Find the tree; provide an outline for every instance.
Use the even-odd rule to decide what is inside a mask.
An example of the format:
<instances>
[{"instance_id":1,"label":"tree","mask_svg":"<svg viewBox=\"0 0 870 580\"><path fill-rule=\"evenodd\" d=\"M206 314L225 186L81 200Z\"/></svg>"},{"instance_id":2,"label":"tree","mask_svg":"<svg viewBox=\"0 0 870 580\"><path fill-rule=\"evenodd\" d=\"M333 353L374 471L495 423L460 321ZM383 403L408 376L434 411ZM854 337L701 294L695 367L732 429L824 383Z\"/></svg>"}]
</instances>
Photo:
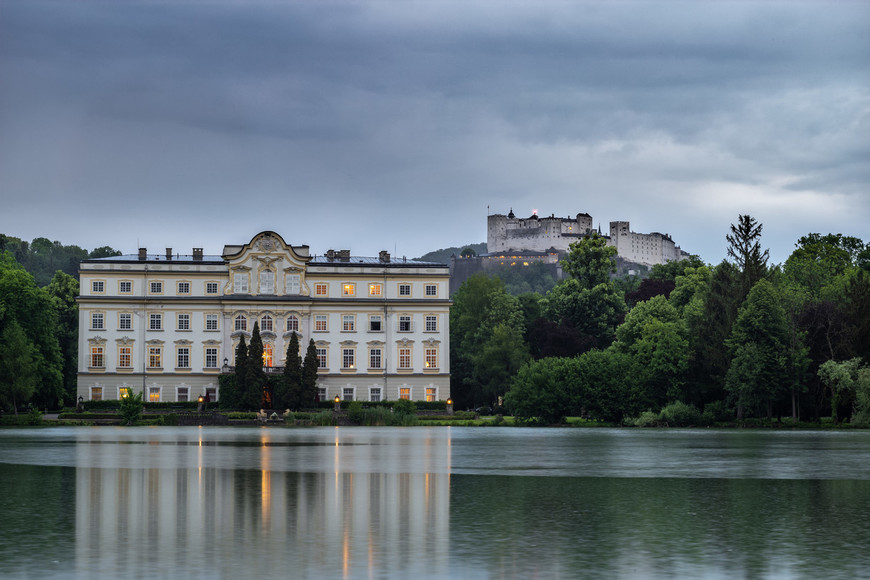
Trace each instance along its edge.
<instances>
[{"instance_id":1,"label":"tree","mask_svg":"<svg viewBox=\"0 0 870 580\"><path fill-rule=\"evenodd\" d=\"M301 375L302 393L301 405L315 405L318 396L317 377L318 361L316 347L313 339L310 339L303 362Z\"/></svg>"},{"instance_id":2,"label":"tree","mask_svg":"<svg viewBox=\"0 0 870 580\"><path fill-rule=\"evenodd\" d=\"M521 334L514 328L506 324L497 324L487 340L473 357L475 379L480 385L481 402L495 402L508 391L509 384L516 373L530 358L527 346Z\"/></svg>"},{"instance_id":3,"label":"tree","mask_svg":"<svg viewBox=\"0 0 870 580\"><path fill-rule=\"evenodd\" d=\"M548 293L545 312L548 319L555 322L569 325L583 335L592 337L596 348L605 348L614 340L616 327L622 320L626 310L624 299L608 281L587 289L577 279L567 279L562 281Z\"/></svg>"},{"instance_id":4,"label":"tree","mask_svg":"<svg viewBox=\"0 0 870 580\"><path fill-rule=\"evenodd\" d=\"M650 271L649 278L655 280L675 282L678 277L686 275L686 270L700 268L705 266L704 262L696 255L692 255L685 259L669 261L662 264L657 264L653 265Z\"/></svg>"},{"instance_id":5,"label":"tree","mask_svg":"<svg viewBox=\"0 0 870 580\"><path fill-rule=\"evenodd\" d=\"M302 362L297 334L294 331L289 339L286 354L284 369L279 391L276 395L277 403L278 408L287 408L296 409L300 408L302 400Z\"/></svg>"},{"instance_id":6,"label":"tree","mask_svg":"<svg viewBox=\"0 0 870 580\"><path fill-rule=\"evenodd\" d=\"M267 397L263 394L267 383L267 378L263 370L263 358L264 346L260 334L258 321L255 321L248 349L247 360L246 382L244 391L242 391L242 403L245 408L257 409L266 404Z\"/></svg>"},{"instance_id":7,"label":"tree","mask_svg":"<svg viewBox=\"0 0 870 580\"><path fill-rule=\"evenodd\" d=\"M76 399L78 356L78 306L75 298L79 295L79 283L77 279L61 271L57 271L46 289L48 293L52 298L58 315L58 323L56 329L56 333L63 363L62 372L63 377L64 397L68 402L72 402Z\"/></svg>"},{"instance_id":8,"label":"tree","mask_svg":"<svg viewBox=\"0 0 870 580\"><path fill-rule=\"evenodd\" d=\"M4 405L11 405L16 415L18 414L18 406L31 398L35 390L38 379L38 374L35 362L35 349L16 320L12 319L5 322L0 338L0 394L0 398Z\"/></svg>"},{"instance_id":9,"label":"tree","mask_svg":"<svg viewBox=\"0 0 870 580\"><path fill-rule=\"evenodd\" d=\"M751 289L765 275L769 252L766 248L762 253L760 246L760 240L763 225L759 223L749 215L739 215L737 225L731 224L731 234L725 235L729 245L727 253L734 261L741 273L741 298L746 297Z\"/></svg>"},{"instance_id":10,"label":"tree","mask_svg":"<svg viewBox=\"0 0 870 580\"><path fill-rule=\"evenodd\" d=\"M609 246L606 239L594 232L579 241L570 244L568 253L561 263L564 271L580 283L582 288L591 289L610 280L610 275L616 272L616 256L618 252L614 246Z\"/></svg>"},{"instance_id":11,"label":"tree","mask_svg":"<svg viewBox=\"0 0 870 580\"><path fill-rule=\"evenodd\" d=\"M123 397L120 403L120 414L123 420L123 424L130 426L132 426L141 419L143 407L143 398L142 393L136 393L132 394L129 394Z\"/></svg>"},{"instance_id":12,"label":"tree","mask_svg":"<svg viewBox=\"0 0 870 580\"><path fill-rule=\"evenodd\" d=\"M232 393L221 393L221 400L229 408L241 408L246 404L245 395L247 391L248 362L248 350L243 333L239 338L239 342L236 347L235 355L234 382Z\"/></svg>"}]
</instances>

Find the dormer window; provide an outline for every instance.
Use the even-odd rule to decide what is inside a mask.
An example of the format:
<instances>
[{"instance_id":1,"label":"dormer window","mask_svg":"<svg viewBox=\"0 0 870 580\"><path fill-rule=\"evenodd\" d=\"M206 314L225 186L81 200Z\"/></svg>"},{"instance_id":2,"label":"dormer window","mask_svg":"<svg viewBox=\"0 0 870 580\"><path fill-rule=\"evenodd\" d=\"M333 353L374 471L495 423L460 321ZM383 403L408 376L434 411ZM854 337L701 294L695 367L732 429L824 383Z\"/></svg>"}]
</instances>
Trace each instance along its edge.
<instances>
[{"instance_id":1,"label":"dormer window","mask_svg":"<svg viewBox=\"0 0 870 580\"><path fill-rule=\"evenodd\" d=\"M259 289L260 294L275 294L275 280L274 273L270 270L264 270L260 272L260 291Z\"/></svg>"}]
</instances>

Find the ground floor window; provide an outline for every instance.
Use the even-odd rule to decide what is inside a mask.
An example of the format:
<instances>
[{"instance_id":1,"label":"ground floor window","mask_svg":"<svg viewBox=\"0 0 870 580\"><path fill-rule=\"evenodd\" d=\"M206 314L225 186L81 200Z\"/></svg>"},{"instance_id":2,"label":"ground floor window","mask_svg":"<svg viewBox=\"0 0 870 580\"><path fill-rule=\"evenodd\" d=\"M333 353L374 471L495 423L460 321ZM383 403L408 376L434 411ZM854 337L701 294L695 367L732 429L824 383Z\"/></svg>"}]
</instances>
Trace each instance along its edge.
<instances>
[{"instance_id":1,"label":"ground floor window","mask_svg":"<svg viewBox=\"0 0 870 580\"><path fill-rule=\"evenodd\" d=\"M217 401L217 389L214 387L207 387L206 390L206 396L208 400L208 401L213 402Z\"/></svg>"},{"instance_id":2,"label":"ground floor window","mask_svg":"<svg viewBox=\"0 0 870 580\"><path fill-rule=\"evenodd\" d=\"M381 387L372 387L370 390L370 401L377 402L381 401Z\"/></svg>"},{"instance_id":3,"label":"ground floor window","mask_svg":"<svg viewBox=\"0 0 870 580\"><path fill-rule=\"evenodd\" d=\"M319 388L318 391L318 400L322 402L327 400L327 397L326 388Z\"/></svg>"},{"instance_id":4,"label":"ground floor window","mask_svg":"<svg viewBox=\"0 0 870 580\"><path fill-rule=\"evenodd\" d=\"M119 399L123 399L131 395L131 391L130 387L126 387L122 386L123 387L119 387Z\"/></svg>"},{"instance_id":5,"label":"ground floor window","mask_svg":"<svg viewBox=\"0 0 870 580\"><path fill-rule=\"evenodd\" d=\"M189 401L189 387L178 387L177 392L177 402L184 402Z\"/></svg>"},{"instance_id":6,"label":"ground floor window","mask_svg":"<svg viewBox=\"0 0 870 580\"><path fill-rule=\"evenodd\" d=\"M410 387L400 387L399 392L399 399L401 399L410 400L411 396L411 391Z\"/></svg>"},{"instance_id":7,"label":"ground floor window","mask_svg":"<svg viewBox=\"0 0 870 580\"><path fill-rule=\"evenodd\" d=\"M102 387L91 387L91 400L96 401L102 400Z\"/></svg>"},{"instance_id":8,"label":"ground floor window","mask_svg":"<svg viewBox=\"0 0 870 580\"><path fill-rule=\"evenodd\" d=\"M343 400L346 401L353 401L354 399L354 389L352 388L344 388L343 391Z\"/></svg>"},{"instance_id":9,"label":"ground floor window","mask_svg":"<svg viewBox=\"0 0 870 580\"><path fill-rule=\"evenodd\" d=\"M436 389L434 388L426 388L426 401L428 402L432 402L436 401Z\"/></svg>"},{"instance_id":10,"label":"ground floor window","mask_svg":"<svg viewBox=\"0 0 870 580\"><path fill-rule=\"evenodd\" d=\"M160 387L149 387L149 402L160 402Z\"/></svg>"}]
</instances>

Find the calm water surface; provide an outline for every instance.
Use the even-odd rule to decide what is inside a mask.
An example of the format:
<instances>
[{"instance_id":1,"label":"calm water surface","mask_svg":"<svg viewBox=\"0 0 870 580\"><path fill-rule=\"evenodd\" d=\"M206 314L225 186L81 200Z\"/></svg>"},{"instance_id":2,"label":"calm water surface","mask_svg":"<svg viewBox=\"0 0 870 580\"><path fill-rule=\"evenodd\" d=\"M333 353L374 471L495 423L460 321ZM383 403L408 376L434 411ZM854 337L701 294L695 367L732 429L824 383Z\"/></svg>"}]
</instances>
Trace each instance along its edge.
<instances>
[{"instance_id":1,"label":"calm water surface","mask_svg":"<svg viewBox=\"0 0 870 580\"><path fill-rule=\"evenodd\" d=\"M0 577L138 578L823 578L870 577L870 432L759 432L755 431L471 428L112 428L0 429Z\"/></svg>"}]
</instances>

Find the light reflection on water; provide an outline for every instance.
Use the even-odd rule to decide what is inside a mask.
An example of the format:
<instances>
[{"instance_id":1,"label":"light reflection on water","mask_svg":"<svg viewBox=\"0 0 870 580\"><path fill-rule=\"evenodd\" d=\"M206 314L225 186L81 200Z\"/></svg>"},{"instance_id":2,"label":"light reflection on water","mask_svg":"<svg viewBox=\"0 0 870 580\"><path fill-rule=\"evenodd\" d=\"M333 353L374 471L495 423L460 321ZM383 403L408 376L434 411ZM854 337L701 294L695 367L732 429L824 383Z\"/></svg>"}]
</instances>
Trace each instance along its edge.
<instances>
[{"instance_id":1,"label":"light reflection on water","mask_svg":"<svg viewBox=\"0 0 870 580\"><path fill-rule=\"evenodd\" d=\"M331 428L305 429L147 428L0 430L0 511L5 517L0 532L0 574L13 569L19 576L94 577L343 577L347 578L476 577L855 577L870 564L864 548L870 538L870 432L669 431L481 428Z\"/></svg>"}]
</instances>

